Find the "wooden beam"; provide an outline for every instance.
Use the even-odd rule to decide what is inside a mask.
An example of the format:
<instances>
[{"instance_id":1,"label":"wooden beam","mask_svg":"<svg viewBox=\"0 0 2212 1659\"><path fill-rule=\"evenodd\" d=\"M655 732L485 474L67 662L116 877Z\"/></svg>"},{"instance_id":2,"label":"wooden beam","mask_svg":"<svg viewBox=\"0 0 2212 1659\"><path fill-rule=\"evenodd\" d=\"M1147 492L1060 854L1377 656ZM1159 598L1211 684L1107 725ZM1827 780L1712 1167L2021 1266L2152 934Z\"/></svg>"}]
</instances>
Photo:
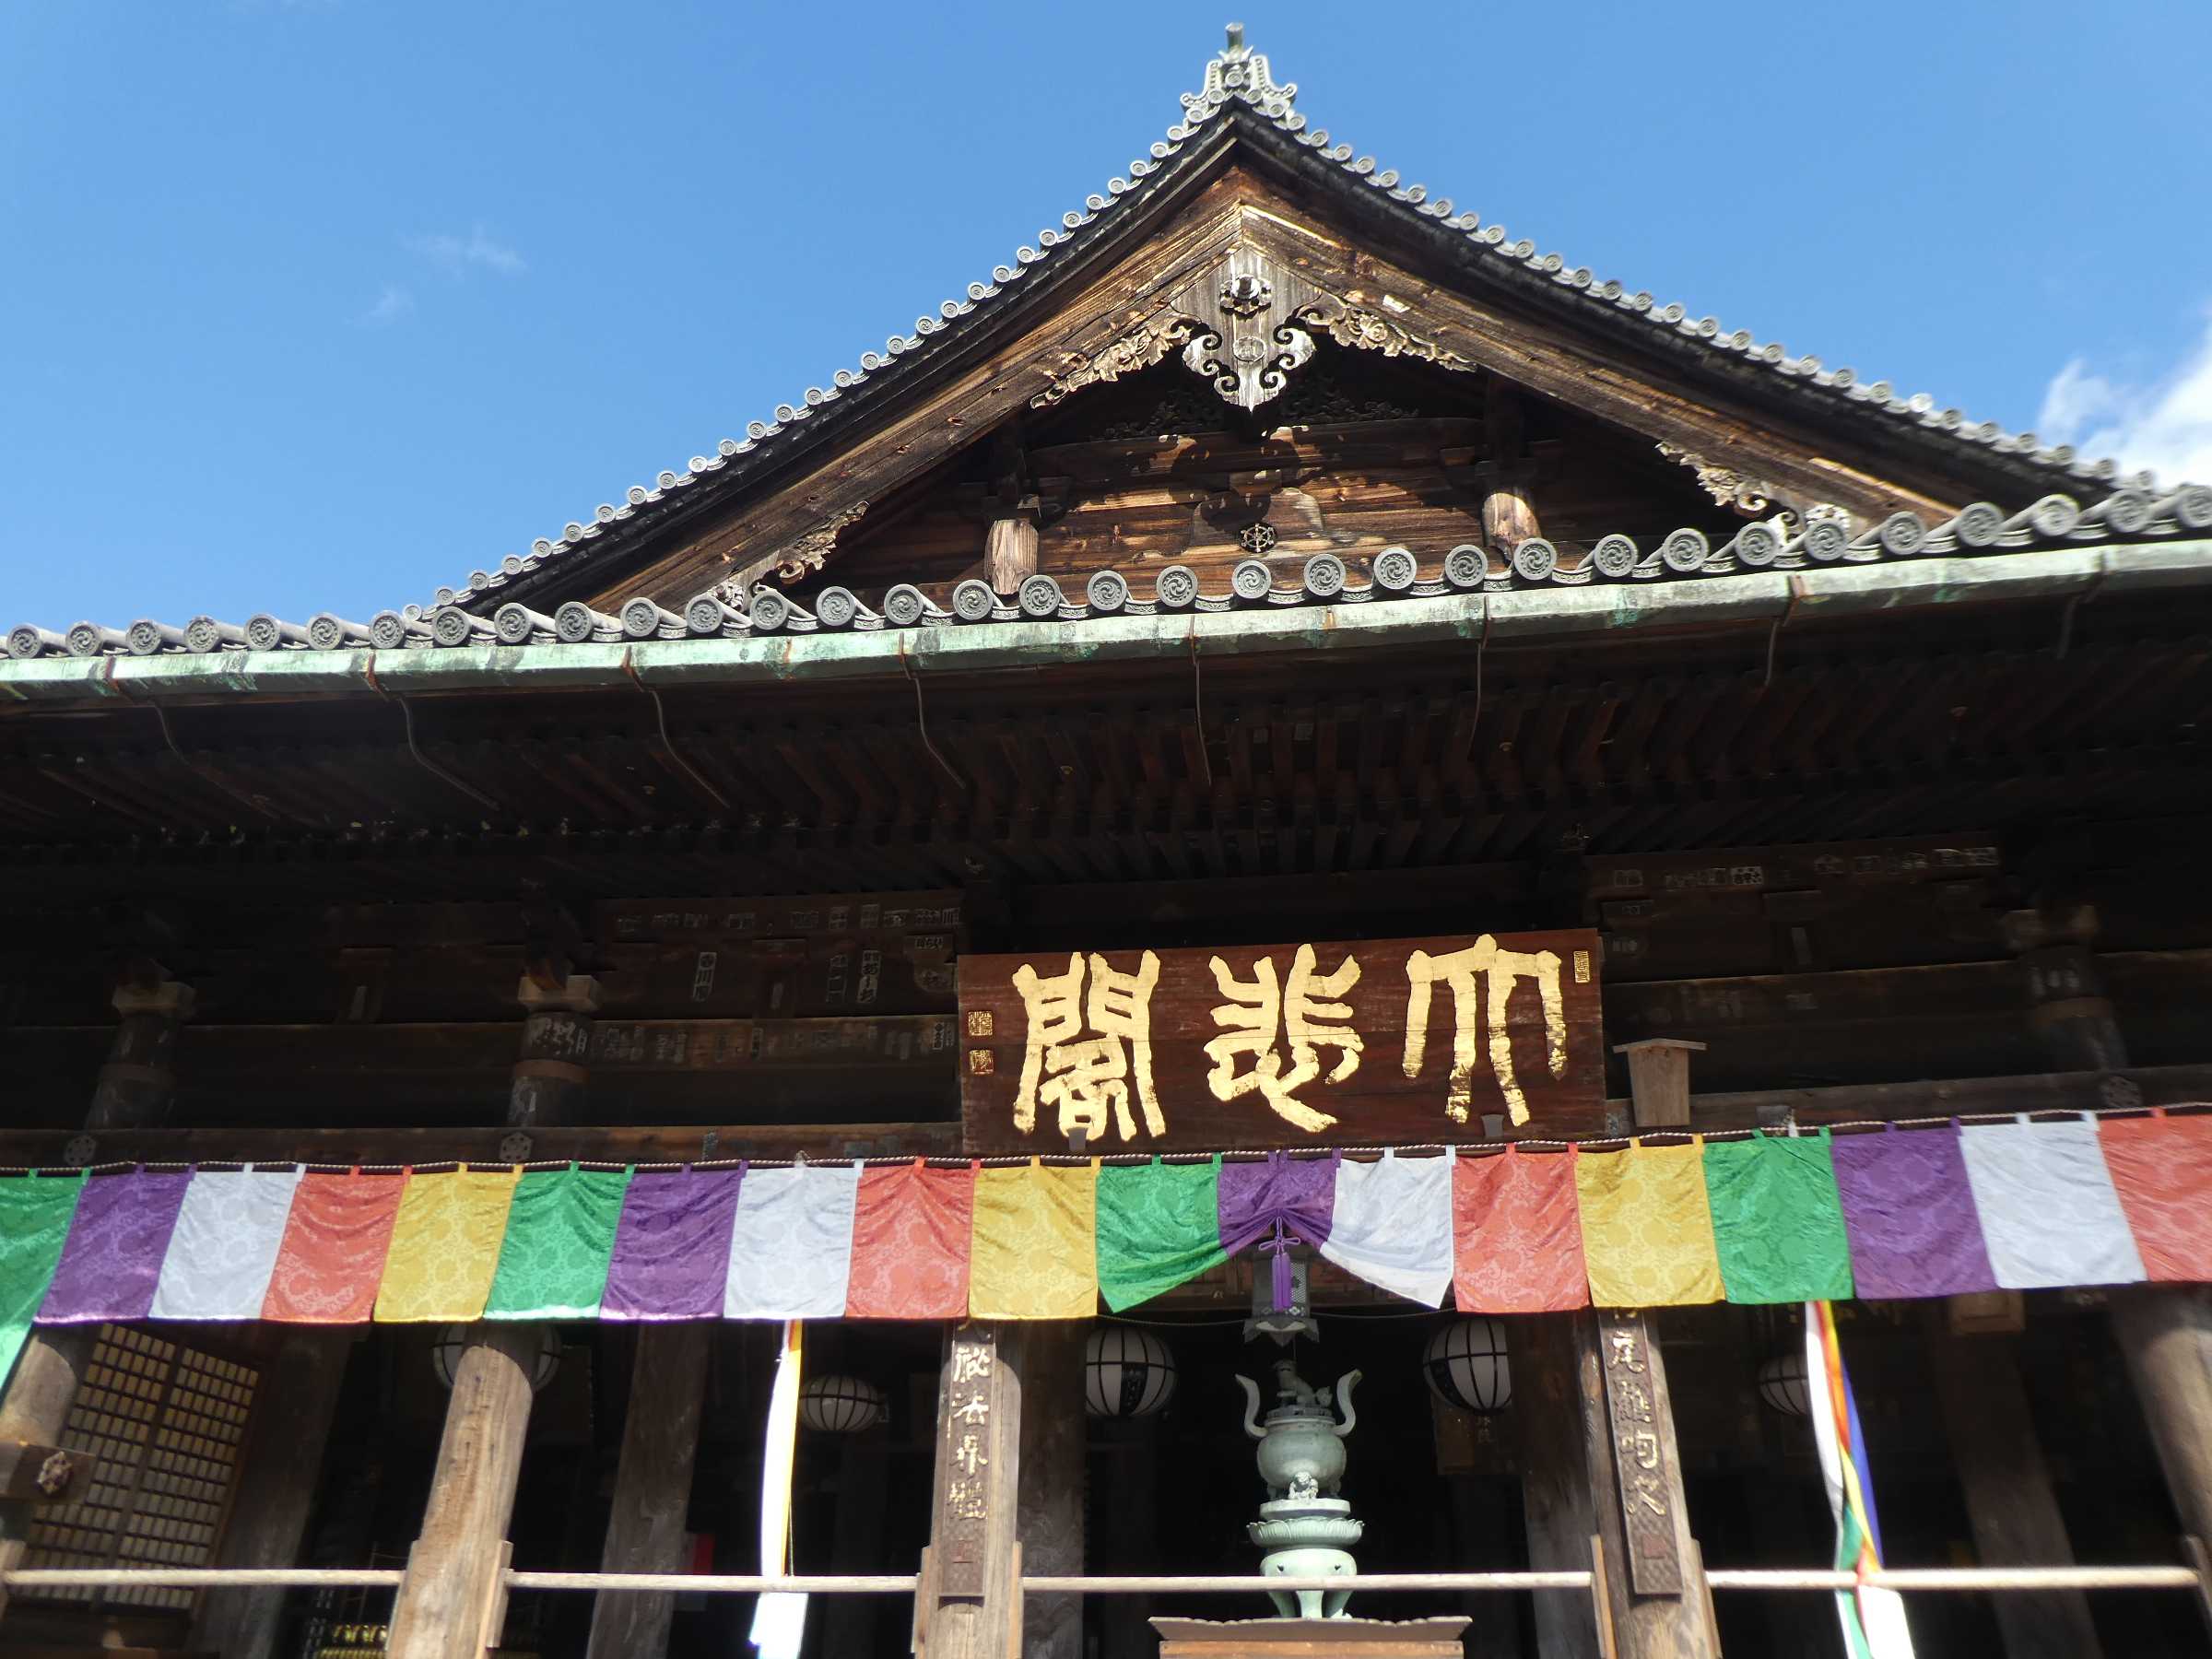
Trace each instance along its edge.
<instances>
[{"instance_id":1,"label":"wooden beam","mask_svg":"<svg viewBox=\"0 0 2212 1659\"><path fill-rule=\"evenodd\" d=\"M2017 1348L2010 1337L1955 1335L1933 1308L1926 1327L1929 1359L1981 1565L2060 1567L2076 1563L2022 1383ZM2084 1592L2068 1590L2006 1593L1990 1597L2008 1659L2098 1659L2102 1653Z\"/></svg>"},{"instance_id":2,"label":"wooden beam","mask_svg":"<svg viewBox=\"0 0 2212 1659\"><path fill-rule=\"evenodd\" d=\"M721 1158L751 1157L955 1156L960 1151L958 1123L867 1123L808 1124L767 1124L577 1126L533 1132L534 1160L617 1164L695 1162ZM480 1125L458 1128L209 1129L140 1131L100 1137L101 1157L142 1162L225 1164L300 1162L345 1168L366 1164L420 1166L456 1162L497 1164L504 1126ZM0 1162L42 1167L62 1167L69 1136L58 1131L0 1134Z\"/></svg>"},{"instance_id":3,"label":"wooden beam","mask_svg":"<svg viewBox=\"0 0 2212 1659\"><path fill-rule=\"evenodd\" d=\"M210 1565L224 1568L276 1568L296 1566L318 1490L318 1477L346 1368L359 1333L348 1330L294 1330L286 1335L262 1372L249 1439L218 1552ZM283 1632L287 1592L279 1588L230 1588L209 1590L199 1598L194 1619L193 1644L229 1659L275 1659Z\"/></svg>"},{"instance_id":4,"label":"wooden beam","mask_svg":"<svg viewBox=\"0 0 2212 1659\"><path fill-rule=\"evenodd\" d=\"M713 1327L701 1323L640 1325L610 1520L602 1552L602 1572L673 1572L685 1566L686 1528ZM621 1659L665 1651L677 1601L672 1593L601 1593L594 1603L586 1659Z\"/></svg>"},{"instance_id":5,"label":"wooden beam","mask_svg":"<svg viewBox=\"0 0 2212 1659\"><path fill-rule=\"evenodd\" d=\"M532 1403L532 1375L540 1337L537 1325L494 1324L474 1325L457 1362L421 1532L413 1547L393 1613L386 1659L479 1659L498 1642L505 1602L502 1576L508 1559L507 1540Z\"/></svg>"}]
</instances>

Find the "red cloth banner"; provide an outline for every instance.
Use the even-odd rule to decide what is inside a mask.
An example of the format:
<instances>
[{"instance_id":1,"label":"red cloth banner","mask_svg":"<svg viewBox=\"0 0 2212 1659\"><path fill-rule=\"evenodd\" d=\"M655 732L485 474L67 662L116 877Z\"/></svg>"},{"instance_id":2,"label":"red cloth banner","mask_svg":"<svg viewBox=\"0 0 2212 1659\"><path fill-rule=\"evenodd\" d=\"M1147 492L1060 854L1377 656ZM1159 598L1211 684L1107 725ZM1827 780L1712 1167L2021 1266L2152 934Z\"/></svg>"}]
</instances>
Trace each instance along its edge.
<instances>
[{"instance_id":1,"label":"red cloth banner","mask_svg":"<svg viewBox=\"0 0 2212 1659\"><path fill-rule=\"evenodd\" d=\"M2162 1114L2148 1117L2106 1118L2098 1124L2100 1147L2148 1277L2151 1281L2187 1282L2212 1280L2212 1114L2171 1118Z\"/></svg>"},{"instance_id":2,"label":"red cloth banner","mask_svg":"<svg viewBox=\"0 0 2212 1659\"><path fill-rule=\"evenodd\" d=\"M1582 1240L1573 1158L1566 1154L1526 1153L1512 1148L1499 1155L1458 1158L1453 1170L1454 1300L1465 1312L1514 1313L1569 1311L1588 1305L1590 1298Z\"/></svg>"},{"instance_id":3,"label":"red cloth banner","mask_svg":"<svg viewBox=\"0 0 2212 1659\"><path fill-rule=\"evenodd\" d=\"M967 1317L974 1183L973 1168L931 1168L919 1160L911 1165L866 1168L862 1174L855 1208L846 1313L848 1317L921 1320Z\"/></svg>"},{"instance_id":4,"label":"red cloth banner","mask_svg":"<svg viewBox=\"0 0 2212 1659\"><path fill-rule=\"evenodd\" d=\"M264 1307L265 1320L315 1324L355 1324L369 1321L376 1301L394 1220L408 1178L401 1174L308 1173L299 1182Z\"/></svg>"}]
</instances>

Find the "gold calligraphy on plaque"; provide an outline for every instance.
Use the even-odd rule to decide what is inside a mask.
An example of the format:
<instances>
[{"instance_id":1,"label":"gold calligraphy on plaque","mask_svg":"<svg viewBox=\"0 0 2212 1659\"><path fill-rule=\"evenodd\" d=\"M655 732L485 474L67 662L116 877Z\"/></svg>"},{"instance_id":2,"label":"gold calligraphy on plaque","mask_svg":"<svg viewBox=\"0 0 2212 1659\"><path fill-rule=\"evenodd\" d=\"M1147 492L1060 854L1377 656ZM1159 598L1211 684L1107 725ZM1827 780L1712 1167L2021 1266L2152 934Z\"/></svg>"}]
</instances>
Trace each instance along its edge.
<instances>
[{"instance_id":1,"label":"gold calligraphy on plaque","mask_svg":"<svg viewBox=\"0 0 2212 1659\"><path fill-rule=\"evenodd\" d=\"M1159 976L1159 958L1147 949L1134 975L1112 970L1102 954L1088 957L1089 991L1085 996L1085 959L1071 953L1065 973L1045 976L1025 962L1011 977L1028 1017L1023 1069L1014 1109L1015 1126L1024 1134L1034 1129L1039 1104L1056 1107L1061 1134L1101 1137L1111 1120L1124 1141L1137 1135L1131 1110L1132 1081L1147 1134L1164 1135L1166 1126L1154 1087L1151 1064L1150 996Z\"/></svg>"},{"instance_id":2,"label":"gold calligraphy on plaque","mask_svg":"<svg viewBox=\"0 0 2212 1659\"><path fill-rule=\"evenodd\" d=\"M1556 1078L1564 1075L1567 1064L1565 1007L1559 955L1549 949L1527 954L1500 947L1492 935L1483 935L1472 946L1439 957L1416 949L1406 962L1409 989L1402 1066L1407 1078L1418 1077L1425 1061L1432 990L1441 982L1451 992L1453 1013L1453 1049L1445 1111L1454 1123L1467 1123L1472 1103L1472 1079L1479 1059L1477 1041L1488 1023L1488 1054L1513 1124L1529 1122L1527 1102L1515 1073L1508 1010L1515 982L1524 978L1535 982L1543 1007L1549 1072Z\"/></svg>"},{"instance_id":3,"label":"gold calligraphy on plaque","mask_svg":"<svg viewBox=\"0 0 2212 1659\"><path fill-rule=\"evenodd\" d=\"M1338 1120L1297 1100L1295 1091L1322 1076L1319 1050L1333 1047L1337 1057L1324 1083L1340 1083L1358 1071L1364 1044L1350 1024L1351 1008L1343 1001L1361 977L1359 962L1348 953L1332 974L1320 975L1312 945L1299 946L1286 983L1279 981L1272 957L1255 958L1251 980L1239 980L1221 956L1211 957L1208 966L1226 1002L1211 1009L1211 1019L1224 1030L1203 1046L1212 1066L1206 1080L1214 1098L1225 1102L1256 1091L1278 1116L1307 1133L1320 1133ZM1277 1035L1288 1039L1290 1065L1286 1073ZM1239 1075L1235 1062L1251 1055L1252 1068Z\"/></svg>"},{"instance_id":4,"label":"gold calligraphy on plaque","mask_svg":"<svg viewBox=\"0 0 2212 1659\"><path fill-rule=\"evenodd\" d=\"M1583 929L1534 934L1464 934L1441 937L1075 951L963 958L959 967L959 1064L966 1141L971 1151L1013 1152L1045 1138L1176 1149L1280 1146L1356 1134L1364 1141L1471 1138L1507 1124L1517 1133L1539 1117L1561 1130L1596 1133L1606 1121L1595 935Z\"/></svg>"}]
</instances>

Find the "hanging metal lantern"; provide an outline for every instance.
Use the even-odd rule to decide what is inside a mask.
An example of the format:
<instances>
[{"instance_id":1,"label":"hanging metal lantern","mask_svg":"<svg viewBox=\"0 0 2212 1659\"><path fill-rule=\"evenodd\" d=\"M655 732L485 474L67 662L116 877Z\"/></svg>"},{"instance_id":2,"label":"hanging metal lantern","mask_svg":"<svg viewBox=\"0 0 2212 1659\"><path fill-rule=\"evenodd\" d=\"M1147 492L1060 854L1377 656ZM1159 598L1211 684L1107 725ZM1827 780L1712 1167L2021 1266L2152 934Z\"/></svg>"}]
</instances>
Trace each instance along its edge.
<instances>
[{"instance_id":1,"label":"hanging metal lantern","mask_svg":"<svg viewBox=\"0 0 2212 1659\"><path fill-rule=\"evenodd\" d=\"M453 1386L455 1370L469 1339L470 1326L453 1324L441 1329L431 1349L431 1364L441 1385L450 1391ZM562 1351L560 1337L552 1325L541 1326L538 1347L533 1360L531 1384L534 1394L543 1391L559 1371Z\"/></svg>"},{"instance_id":2,"label":"hanging metal lantern","mask_svg":"<svg viewBox=\"0 0 2212 1659\"><path fill-rule=\"evenodd\" d=\"M1456 1318L1438 1328L1428 1345L1422 1369L1431 1389L1447 1404L1484 1414L1505 1407L1512 1399L1511 1371L1504 1328L1499 1320L1485 1315Z\"/></svg>"},{"instance_id":3,"label":"hanging metal lantern","mask_svg":"<svg viewBox=\"0 0 2212 1659\"><path fill-rule=\"evenodd\" d=\"M827 1374L807 1379L801 1387L798 1410L801 1423L811 1430L836 1433L857 1433L882 1420L888 1409L884 1391L869 1381L850 1376Z\"/></svg>"},{"instance_id":4,"label":"hanging metal lantern","mask_svg":"<svg viewBox=\"0 0 2212 1659\"><path fill-rule=\"evenodd\" d=\"M1809 1415L1810 1393L1806 1356L1802 1347L1794 1346L1781 1350L1762 1363L1758 1373L1758 1388L1760 1397L1770 1407L1787 1416L1800 1418Z\"/></svg>"},{"instance_id":5,"label":"hanging metal lantern","mask_svg":"<svg viewBox=\"0 0 2212 1659\"><path fill-rule=\"evenodd\" d=\"M1089 1415L1106 1418L1135 1418L1152 1414L1166 1405L1175 1390L1174 1359L1164 1343L1146 1330L1121 1324L1096 1324L1087 1339L1084 1369L1086 1405Z\"/></svg>"}]
</instances>

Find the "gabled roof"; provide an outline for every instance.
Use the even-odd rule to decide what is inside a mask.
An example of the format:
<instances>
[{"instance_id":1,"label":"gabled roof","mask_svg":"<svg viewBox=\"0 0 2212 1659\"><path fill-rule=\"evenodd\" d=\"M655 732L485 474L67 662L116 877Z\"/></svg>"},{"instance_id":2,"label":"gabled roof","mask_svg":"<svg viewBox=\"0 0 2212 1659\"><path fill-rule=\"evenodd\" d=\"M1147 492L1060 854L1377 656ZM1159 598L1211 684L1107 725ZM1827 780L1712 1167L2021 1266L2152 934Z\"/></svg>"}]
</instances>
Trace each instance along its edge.
<instances>
[{"instance_id":1,"label":"gabled roof","mask_svg":"<svg viewBox=\"0 0 2212 1659\"><path fill-rule=\"evenodd\" d=\"M485 610L503 600L569 595L584 565L613 578L610 556L639 546L648 535L766 482L879 408L998 328L993 321L1029 312L1088 250L1121 241L1116 229L1141 216L1142 206L1241 141L1341 193L1350 192L1433 240L1449 241L1470 273L1648 352L1658 349L1691 373L1722 377L1765 398L1782 398L1815 416L1874 423L1883 440L1908 441L1936 464L1952 465L1978 482L2001 478L2023 494L2072 479L2108 484L2119 478L2119 466L1977 420L1924 393L1900 397L1892 385L1787 349L1591 272L1463 210L1311 124L1294 107L1296 86L1275 80L1267 58L1245 43L1241 26L1230 25L1226 47L1207 63L1200 91L1182 94L1183 117L1127 170L992 272L886 343L745 430L585 515L438 594L434 603Z\"/></svg>"}]
</instances>

